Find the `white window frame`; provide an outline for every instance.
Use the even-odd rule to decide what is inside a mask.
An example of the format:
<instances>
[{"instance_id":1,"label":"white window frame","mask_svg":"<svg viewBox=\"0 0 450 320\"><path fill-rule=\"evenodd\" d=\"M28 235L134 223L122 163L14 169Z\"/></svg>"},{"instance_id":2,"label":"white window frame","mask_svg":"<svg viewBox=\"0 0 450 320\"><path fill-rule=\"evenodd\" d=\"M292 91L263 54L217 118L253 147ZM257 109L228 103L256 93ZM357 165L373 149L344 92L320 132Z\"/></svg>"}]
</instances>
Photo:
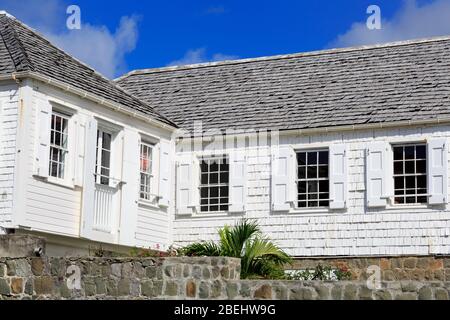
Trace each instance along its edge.
<instances>
[{"instance_id":1,"label":"white window frame","mask_svg":"<svg viewBox=\"0 0 450 320\"><path fill-rule=\"evenodd\" d=\"M295 176L296 190L294 204L295 202L294 209L296 211L303 212L307 212L324 211L329 212L330 208L330 174L329 170L330 166L330 151L328 146L319 147L310 149L294 149L295 155ZM298 153L305 153L314 152L319 153L324 151L328 153L328 159L327 164L328 170L328 174L327 178L321 177L323 178L318 177L314 179L307 179L307 170L308 166L306 163L305 170L305 179L298 179L298 172L299 164L297 158ZM299 182L306 182L306 185L308 185L308 181L328 181L328 198L324 199L318 199L317 198L318 206L314 206L310 207L306 206L301 208L299 205L300 200L298 199L299 195L298 189L299 185ZM320 201L327 201L329 205L325 206L320 206ZM306 203L308 203L308 192L306 192ZM320 166L318 162L320 158L317 158L317 169ZM319 193L319 188L317 193L320 198ZM307 160L307 154L306 157Z\"/></svg>"},{"instance_id":2,"label":"white window frame","mask_svg":"<svg viewBox=\"0 0 450 320\"><path fill-rule=\"evenodd\" d=\"M228 154L224 154L208 155L198 156L199 176L199 187L198 191L199 197L199 206L198 215L210 215L228 213L230 204L230 158ZM202 184L202 172L201 167L203 161L219 160L223 161L225 160L228 165L228 183L220 183L220 164L218 164L219 167L217 172L218 174L218 182L213 184L209 183L209 180L207 184ZM218 187L218 196L217 198L218 202L217 206L219 210L210 210L210 206L216 206L216 204L211 204L210 192L208 190L208 204L206 205L202 205L202 193L201 195L202 188L212 188L214 187ZM220 188L224 187L228 188L227 189L227 203L220 203L221 198L220 195ZM208 206L208 210L204 212L201 208L205 206ZM228 208L225 210L221 210L222 205ZM208 170L208 179L211 172Z\"/></svg>"},{"instance_id":3,"label":"white window frame","mask_svg":"<svg viewBox=\"0 0 450 320\"><path fill-rule=\"evenodd\" d=\"M73 124L73 119L75 112L71 110L64 108L64 106L59 107L52 106L50 116L50 121L52 121L53 115L56 115L63 118L67 120L67 141L65 161L64 168L64 178L56 177L51 175L51 152L52 148L58 146L51 144L51 136L52 134L51 123L49 127L50 132L49 137L48 171L48 175L45 180L49 183L59 185L68 188L74 188L73 174L73 162L76 160L73 157L74 151L73 153L75 139L74 135Z\"/></svg>"},{"instance_id":4,"label":"white window frame","mask_svg":"<svg viewBox=\"0 0 450 320\"><path fill-rule=\"evenodd\" d=\"M95 173L94 171L95 176L95 180L96 184L99 184L108 186L112 186L115 179L113 177L114 168L113 163L115 133L112 131L100 125L97 130L96 143L96 160ZM106 150L110 152L109 167L109 176L102 175L101 169L107 167L102 167L102 150ZM103 133L109 134L111 137L111 141L110 150L104 149L103 146ZM108 184L102 183L102 178L108 179ZM98 145L101 144L101 147Z\"/></svg>"},{"instance_id":5,"label":"white window frame","mask_svg":"<svg viewBox=\"0 0 450 320\"><path fill-rule=\"evenodd\" d=\"M428 193L429 188L428 183L428 146L426 141L412 141L400 142L390 142L391 148L391 160L392 172L391 170L392 178L391 180L393 193L390 203L390 208L396 209L394 208L417 207L427 207L429 194ZM403 161L405 163L405 157L401 160L395 160L394 147L406 147L408 146L425 146L425 159L418 159L421 160L425 160L425 174L405 174L405 164L403 166L403 174L395 174L395 162ZM427 199L426 202L417 203L419 202L409 203L395 203L395 198L400 195L395 195L395 177L406 177L407 175L416 177L419 176L424 176L426 183L426 192L421 194L417 194L417 183L415 189L415 194L403 195L404 199L409 196L412 197L424 197ZM415 157L411 160L418 161Z\"/></svg>"},{"instance_id":6,"label":"white window frame","mask_svg":"<svg viewBox=\"0 0 450 320\"><path fill-rule=\"evenodd\" d=\"M155 145L151 143L144 141L140 141L139 146L139 173L140 171L139 180L139 201L151 201L155 195L154 189L154 169L156 164L154 162ZM142 154L143 148L147 148L151 152L146 154L149 156L147 160L149 163L147 172L142 170L142 163L143 159ZM146 185L142 185L142 179L143 175L146 179ZM149 189L147 191L142 191L143 186Z\"/></svg>"}]
</instances>

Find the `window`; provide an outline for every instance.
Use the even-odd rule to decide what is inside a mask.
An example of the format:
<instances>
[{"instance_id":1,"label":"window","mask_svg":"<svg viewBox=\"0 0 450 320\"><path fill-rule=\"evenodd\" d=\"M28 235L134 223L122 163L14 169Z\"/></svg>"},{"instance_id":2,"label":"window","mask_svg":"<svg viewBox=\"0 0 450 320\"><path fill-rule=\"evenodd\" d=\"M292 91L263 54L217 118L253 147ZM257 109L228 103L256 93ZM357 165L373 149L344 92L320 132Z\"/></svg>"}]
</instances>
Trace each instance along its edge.
<instances>
[{"instance_id":1,"label":"window","mask_svg":"<svg viewBox=\"0 0 450 320\"><path fill-rule=\"evenodd\" d=\"M319 150L317 151L307 151L297 152L297 173L298 203L298 208L321 207L329 207L329 167L328 163L329 157L329 152L326 150Z\"/></svg>"},{"instance_id":2,"label":"window","mask_svg":"<svg viewBox=\"0 0 450 320\"><path fill-rule=\"evenodd\" d=\"M394 182L395 204L423 204L427 203L427 173L426 144L409 144L407 145L397 145L393 146L394 160Z\"/></svg>"},{"instance_id":3,"label":"window","mask_svg":"<svg viewBox=\"0 0 450 320\"><path fill-rule=\"evenodd\" d=\"M140 199L150 200L151 196L151 189L152 167L152 163L151 159L152 159L153 146L149 144L142 142L140 145Z\"/></svg>"},{"instance_id":4,"label":"window","mask_svg":"<svg viewBox=\"0 0 450 320\"><path fill-rule=\"evenodd\" d=\"M218 157L202 159L200 163L201 180L200 189L200 212L211 212L228 211L229 207L229 163L226 156L220 158Z\"/></svg>"},{"instance_id":5,"label":"window","mask_svg":"<svg viewBox=\"0 0 450 320\"><path fill-rule=\"evenodd\" d=\"M97 143L96 166L96 183L104 185L109 185L110 180L111 168L111 152L112 138L112 134L99 129L97 132Z\"/></svg>"},{"instance_id":6,"label":"window","mask_svg":"<svg viewBox=\"0 0 450 320\"><path fill-rule=\"evenodd\" d=\"M63 114L55 112L52 112L51 119L50 144L49 167L49 176L61 179L65 179L65 170L67 161L68 145L68 127L69 117Z\"/></svg>"}]
</instances>

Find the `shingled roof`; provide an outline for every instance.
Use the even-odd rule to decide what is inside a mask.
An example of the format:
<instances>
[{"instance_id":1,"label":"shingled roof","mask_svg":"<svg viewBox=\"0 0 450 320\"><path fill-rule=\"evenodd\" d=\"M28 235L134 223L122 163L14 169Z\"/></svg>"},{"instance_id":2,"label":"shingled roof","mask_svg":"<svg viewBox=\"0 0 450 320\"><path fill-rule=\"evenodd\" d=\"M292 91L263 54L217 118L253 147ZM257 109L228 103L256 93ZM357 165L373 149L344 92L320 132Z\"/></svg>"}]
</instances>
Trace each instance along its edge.
<instances>
[{"instance_id":1,"label":"shingled roof","mask_svg":"<svg viewBox=\"0 0 450 320\"><path fill-rule=\"evenodd\" d=\"M195 120L202 120L203 129L277 129L281 130L318 128L374 124L390 122L450 118L450 37L445 37L387 44L383 45L331 50L270 57L174 67L133 71L117 80L119 85L165 114L182 127L191 130Z\"/></svg>"},{"instance_id":2,"label":"shingled roof","mask_svg":"<svg viewBox=\"0 0 450 320\"><path fill-rule=\"evenodd\" d=\"M80 90L84 90L101 98L138 112L138 113L168 125L176 127L174 123L146 103L133 96L117 86L114 82L105 78L91 68L80 62L53 45L41 35L5 12L0 12L0 75L4 75L16 73L27 72L36 73L64 83Z\"/></svg>"}]
</instances>

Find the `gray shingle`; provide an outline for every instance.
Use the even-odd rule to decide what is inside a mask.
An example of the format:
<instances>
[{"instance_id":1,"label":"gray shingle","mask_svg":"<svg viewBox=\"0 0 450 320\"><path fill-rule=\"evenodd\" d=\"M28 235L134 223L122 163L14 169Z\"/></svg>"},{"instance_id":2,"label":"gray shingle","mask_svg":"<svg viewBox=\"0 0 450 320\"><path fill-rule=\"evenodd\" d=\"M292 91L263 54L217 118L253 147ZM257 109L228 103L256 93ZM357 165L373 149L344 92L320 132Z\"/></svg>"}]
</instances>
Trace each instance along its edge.
<instances>
[{"instance_id":1,"label":"gray shingle","mask_svg":"<svg viewBox=\"0 0 450 320\"><path fill-rule=\"evenodd\" d=\"M54 46L50 42L40 35L11 16L4 14L0 14L0 74L10 74L14 72L32 71L51 78L65 83L79 89L89 92L107 100L111 101L140 112L154 119L170 125L175 126L175 124L160 113L154 110L151 106L126 92L112 81L105 78L90 68Z\"/></svg>"},{"instance_id":2,"label":"gray shingle","mask_svg":"<svg viewBox=\"0 0 450 320\"><path fill-rule=\"evenodd\" d=\"M323 51L301 54L232 61L227 62L135 71L117 80L120 86L151 105L185 129L191 130L195 120L202 120L203 129L280 129L302 129L411 120L423 120L450 117L450 38L437 38L377 46Z\"/></svg>"}]
</instances>

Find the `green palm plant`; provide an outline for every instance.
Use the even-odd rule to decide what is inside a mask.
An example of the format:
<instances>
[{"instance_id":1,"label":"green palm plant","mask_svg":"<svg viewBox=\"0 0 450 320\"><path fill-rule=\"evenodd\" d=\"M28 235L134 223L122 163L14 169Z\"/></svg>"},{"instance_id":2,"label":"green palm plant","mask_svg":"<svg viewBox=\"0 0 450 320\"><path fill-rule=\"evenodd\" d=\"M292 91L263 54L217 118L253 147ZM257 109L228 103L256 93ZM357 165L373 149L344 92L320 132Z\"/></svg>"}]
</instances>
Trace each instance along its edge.
<instances>
[{"instance_id":1,"label":"green palm plant","mask_svg":"<svg viewBox=\"0 0 450 320\"><path fill-rule=\"evenodd\" d=\"M223 256L241 258L241 278L257 277L272 278L278 278L284 276L283 265L292 263L292 258L276 245L267 237L263 235L257 223L242 219L234 227L226 226L218 230L220 242L216 243L212 241L193 243L179 250L182 255L193 256Z\"/></svg>"}]
</instances>

